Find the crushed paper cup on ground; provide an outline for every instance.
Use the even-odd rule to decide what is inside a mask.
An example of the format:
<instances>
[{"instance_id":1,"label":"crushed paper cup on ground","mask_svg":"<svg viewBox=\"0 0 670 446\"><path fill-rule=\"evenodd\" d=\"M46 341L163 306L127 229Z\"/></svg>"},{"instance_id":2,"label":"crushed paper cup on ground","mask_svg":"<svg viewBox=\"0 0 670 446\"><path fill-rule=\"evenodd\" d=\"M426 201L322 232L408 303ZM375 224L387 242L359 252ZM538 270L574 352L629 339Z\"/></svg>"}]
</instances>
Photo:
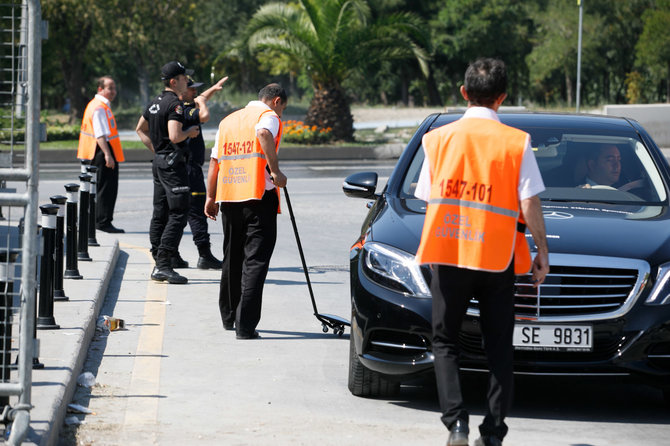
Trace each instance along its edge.
<instances>
[{"instance_id":1,"label":"crushed paper cup on ground","mask_svg":"<svg viewBox=\"0 0 670 446\"><path fill-rule=\"evenodd\" d=\"M122 329L126 328L125 327L125 321L122 319L117 318L105 315L106 316L103 316L104 321L104 325L106 326L109 331L114 331Z\"/></svg>"}]
</instances>

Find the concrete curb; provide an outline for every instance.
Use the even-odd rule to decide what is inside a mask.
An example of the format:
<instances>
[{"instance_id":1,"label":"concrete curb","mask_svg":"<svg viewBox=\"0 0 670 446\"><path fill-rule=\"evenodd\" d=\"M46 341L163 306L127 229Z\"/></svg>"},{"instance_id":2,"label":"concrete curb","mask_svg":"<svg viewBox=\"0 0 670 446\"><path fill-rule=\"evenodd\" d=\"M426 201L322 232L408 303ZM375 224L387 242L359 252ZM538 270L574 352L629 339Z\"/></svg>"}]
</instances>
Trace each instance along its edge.
<instances>
[{"instance_id":1,"label":"concrete curb","mask_svg":"<svg viewBox=\"0 0 670 446\"><path fill-rule=\"evenodd\" d=\"M77 378L81 371L92 339L95 331L97 318L105 298L119 255L119 244L117 239L99 232L96 236L101 246L88 249L93 262L78 262L78 268L84 280L64 280L65 294L71 299L66 302L57 302L54 308L55 318L61 329L38 331L38 338L40 342L40 361L45 364L45 369L33 371L33 386L31 420L29 433L24 444L30 444L44 446L54 446L58 444L58 434L67 414L67 406L72 400L76 387Z\"/></svg>"},{"instance_id":2,"label":"concrete curb","mask_svg":"<svg viewBox=\"0 0 670 446\"><path fill-rule=\"evenodd\" d=\"M363 159L387 159L398 158L406 145L401 143L390 143L377 146L320 146L292 147L280 148L279 156L281 160L340 160ZM40 164L79 162L76 158L76 150L64 149L40 150ZM153 158L153 154L148 150L133 149L124 151L126 162L150 162ZM18 165L24 162L22 152L16 152L13 159L14 165Z\"/></svg>"}]
</instances>

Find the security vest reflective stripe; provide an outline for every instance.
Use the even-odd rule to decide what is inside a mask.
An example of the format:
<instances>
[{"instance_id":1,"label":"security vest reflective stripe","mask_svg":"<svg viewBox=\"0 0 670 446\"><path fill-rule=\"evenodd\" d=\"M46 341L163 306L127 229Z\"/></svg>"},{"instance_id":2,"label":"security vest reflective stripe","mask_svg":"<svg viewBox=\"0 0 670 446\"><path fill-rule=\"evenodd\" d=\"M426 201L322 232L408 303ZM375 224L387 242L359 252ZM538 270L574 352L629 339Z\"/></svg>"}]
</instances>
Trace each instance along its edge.
<instances>
[{"instance_id":1,"label":"security vest reflective stripe","mask_svg":"<svg viewBox=\"0 0 670 446\"><path fill-rule=\"evenodd\" d=\"M275 139L275 146L278 150L283 128L281 121L274 111L260 107L248 106L229 115L222 120L219 126L219 137L216 143L219 167L217 182L216 202L238 202L262 198L265 191L265 174L267 163L265 155L256 136L255 126L266 113L276 116L279 121L279 130ZM279 197L279 188L277 192Z\"/></svg>"},{"instance_id":2,"label":"security vest reflective stripe","mask_svg":"<svg viewBox=\"0 0 670 446\"><path fill-rule=\"evenodd\" d=\"M433 263L450 265L470 269L496 272L505 271L514 255L515 261L515 273L520 274L530 270L530 254L524 233L517 231L517 223L520 218L518 188L521 165L528 135L524 132L507 126L491 119L466 118L427 133L422 139L431 173L431 191L420 243L416 257L418 263Z\"/></svg>"},{"instance_id":3,"label":"security vest reflective stripe","mask_svg":"<svg viewBox=\"0 0 670 446\"><path fill-rule=\"evenodd\" d=\"M121 142L119 138L116 122L110 107L102 101L94 97L87 106L82 121L78 149L77 154L77 158L90 160L94 157L97 144L94 132L93 123L93 116L95 111L99 108L103 108L108 124L110 130L110 134L107 139L117 162L123 162L125 159L123 154Z\"/></svg>"}]
</instances>

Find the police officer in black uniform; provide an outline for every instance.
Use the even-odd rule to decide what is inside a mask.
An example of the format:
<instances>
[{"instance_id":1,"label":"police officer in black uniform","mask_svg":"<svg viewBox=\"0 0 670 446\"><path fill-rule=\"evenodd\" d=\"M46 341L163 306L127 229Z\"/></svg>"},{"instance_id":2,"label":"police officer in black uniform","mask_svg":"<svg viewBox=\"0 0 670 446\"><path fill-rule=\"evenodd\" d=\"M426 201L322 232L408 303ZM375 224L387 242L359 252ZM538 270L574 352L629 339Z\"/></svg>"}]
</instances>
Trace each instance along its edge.
<instances>
[{"instance_id":1,"label":"police officer in black uniform","mask_svg":"<svg viewBox=\"0 0 670 446\"><path fill-rule=\"evenodd\" d=\"M187 75L192 74L192 70L186 70L182 64L174 60L164 65L161 70L161 77L166 89L150 103L139 120L136 131L145 145L156 154L152 166L154 189L153 203L154 207L150 227L150 236L151 248L156 264L150 279L183 285L189 280L172 269L171 260L176 252L186 224L190 198L187 168L189 152L185 140L189 138L195 138L199 133L199 126L184 127L184 106L179 96L187 90Z\"/></svg>"},{"instance_id":2,"label":"police officer in black uniform","mask_svg":"<svg viewBox=\"0 0 670 446\"><path fill-rule=\"evenodd\" d=\"M191 202L187 220L192 232L194 243L198 250L199 256L197 264L197 269L221 269L223 263L214 257L211 251L210 236L208 232L208 222L204 212L206 190L202 167L205 160L205 143L201 133L194 138L190 138L186 140L190 153L189 161L187 167L191 192ZM220 90L228 77L225 77L198 96L197 88L204 84L200 82L195 82L189 75L188 79L187 90L181 97L184 102L184 127L198 126L201 130L200 125L209 121L210 116L207 102L214 93ZM188 263L184 261L178 253L172 258L172 268L178 268L188 267Z\"/></svg>"}]
</instances>

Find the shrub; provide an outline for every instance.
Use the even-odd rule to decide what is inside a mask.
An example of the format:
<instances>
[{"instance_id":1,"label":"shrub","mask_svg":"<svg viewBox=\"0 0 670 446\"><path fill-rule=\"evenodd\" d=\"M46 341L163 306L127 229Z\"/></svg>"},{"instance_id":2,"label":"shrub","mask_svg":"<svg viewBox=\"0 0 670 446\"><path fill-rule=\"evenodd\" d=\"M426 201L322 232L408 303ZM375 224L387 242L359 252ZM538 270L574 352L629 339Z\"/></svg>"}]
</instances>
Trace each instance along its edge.
<instances>
[{"instance_id":1,"label":"shrub","mask_svg":"<svg viewBox=\"0 0 670 446\"><path fill-rule=\"evenodd\" d=\"M283 134L282 141L289 143L306 144L324 144L330 142L333 138L332 127L322 128L315 126L307 126L301 121L289 120L284 123L283 128Z\"/></svg>"}]
</instances>

